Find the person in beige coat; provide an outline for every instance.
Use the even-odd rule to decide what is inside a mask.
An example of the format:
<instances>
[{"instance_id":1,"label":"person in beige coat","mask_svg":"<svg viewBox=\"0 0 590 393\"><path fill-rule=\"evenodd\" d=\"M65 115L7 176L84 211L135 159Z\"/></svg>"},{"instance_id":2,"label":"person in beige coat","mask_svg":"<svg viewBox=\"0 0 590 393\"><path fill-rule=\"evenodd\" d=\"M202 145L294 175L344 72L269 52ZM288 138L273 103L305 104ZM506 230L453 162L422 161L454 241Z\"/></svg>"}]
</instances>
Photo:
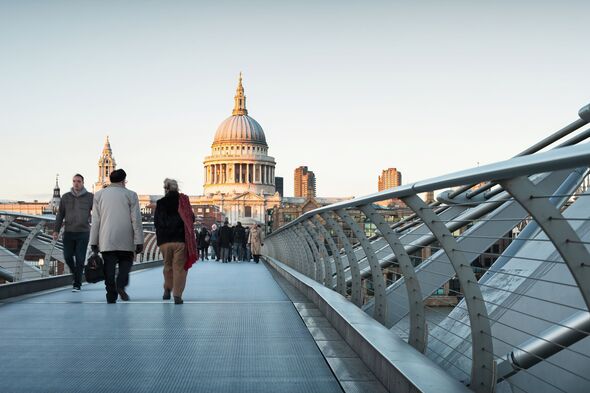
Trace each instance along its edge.
<instances>
[{"instance_id":1,"label":"person in beige coat","mask_svg":"<svg viewBox=\"0 0 590 393\"><path fill-rule=\"evenodd\" d=\"M250 246L251 252L254 260L257 264L259 262L259 258L261 254L261 250L263 237L260 225L253 225L250 230L248 238L248 243Z\"/></svg>"},{"instance_id":2,"label":"person in beige coat","mask_svg":"<svg viewBox=\"0 0 590 393\"><path fill-rule=\"evenodd\" d=\"M120 168L110 174L111 185L95 193L94 206L92 212L92 224L90 234L90 244L93 253L101 252L104 261L106 296L107 303L116 303L118 295L123 301L128 301L129 297L125 290L129 282L129 274L134 258L134 253L140 253L143 249L144 238L138 197L136 193L126 188L126 172ZM115 280L116 264L119 264L119 271Z\"/></svg>"}]
</instances>

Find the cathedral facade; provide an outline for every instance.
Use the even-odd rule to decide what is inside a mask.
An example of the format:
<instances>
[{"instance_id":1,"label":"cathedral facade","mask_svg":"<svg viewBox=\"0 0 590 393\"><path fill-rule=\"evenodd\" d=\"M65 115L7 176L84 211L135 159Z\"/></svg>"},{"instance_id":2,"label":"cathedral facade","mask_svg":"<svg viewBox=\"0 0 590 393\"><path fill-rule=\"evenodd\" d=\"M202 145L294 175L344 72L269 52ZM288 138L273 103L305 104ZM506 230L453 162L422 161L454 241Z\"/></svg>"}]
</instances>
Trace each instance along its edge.
<instances>
[{"instance_id":1,"label":"cathedral facade","mask_svg":"<svg viewBox=\"0 0 590 393\"><path fill-rule=\"evenodd\" d=\"M234 107L231 116L225 119L218 127L211 148L211 154L204 159L204 195L196 197L191 197L191 204L196 205L208 205L217 206L232 224L240 220L243 224L265 223L266 211L280 205L281 199L275 188L275 159L268 155L269 147L262 127L256 120L249 116L246 106L246 98L240 74L234 102Z\"/></svg>"}]
</instances>

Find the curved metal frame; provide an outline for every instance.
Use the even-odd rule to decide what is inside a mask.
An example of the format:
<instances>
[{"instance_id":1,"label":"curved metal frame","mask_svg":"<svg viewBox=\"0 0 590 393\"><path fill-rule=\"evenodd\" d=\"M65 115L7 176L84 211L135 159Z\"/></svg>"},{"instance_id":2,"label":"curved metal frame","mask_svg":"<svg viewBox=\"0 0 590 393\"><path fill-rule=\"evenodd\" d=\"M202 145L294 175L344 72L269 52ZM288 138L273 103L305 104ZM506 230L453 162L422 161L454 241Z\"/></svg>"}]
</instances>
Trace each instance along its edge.
<instances>
[{"instance_id":1,"label":"curved metal frame","mask_svg":"<svg viewBox=\"0 0 590 393\"><path fill-rule=\"evenodd\" d=\"M590 254L584 244L568 222L554 205L546 198L534 198L538 194L534 185L526 176L516 178L499 182L527 211L539 225L553 244L563 259L571 273L579 289L588 309L590 309Z\"/></svg>"},{"instance_id":2,"label":"curved metal frame","mask_svg":"<svg viewBox=\"0 0 590 393\"><path fill-rule=\"evenodd\" d=\"M463 252L459 251L456 240L446 226L438 218L431 208L416 195L401 198L422 220L428 227L440 243L455 271L458 279L463 289L464 297L468 312L472 339L472 354L471 387L475 392L482 393L493 392L496 383L491 328L485 304L482 300L483 296L474 273Z\"/></svg>"},{"instance_id":3,"label":"curved metal frame","mask_svg":"<svg viewBox=\"0 0 590 393\"><path fill-rule=\"evenodd\" d=\"M32 241L41 231L45 227L46 221L40 221L31 231L26 238L20 250L18 258L19 262L16 269L14 277L16 282L22 280L23 271L25 260L26 254L30 245Z\"/></svg>"},{"instance_id":4,"label":"curved metal frame","mask_svg":"<svg viewBox=\"0 0 590 393\"><path fill-rule=\"evenodd\" d=\"M292 260L301 259L303 263L306 275L315 280L315 269L313 259L311 252L306 244L307 243L298 232L297 227L293 227L295 228L288 233L292 236L291 237L289 244L291 248ZM297 258L296 254L301 255Z\"/></svg>"},{"instance_id":5,"label":"curved metal frame","mask_svg":"<svg viewBox=\"0 0 590 393\"><path fill-rule=\"evenodd\" d=\"M382 215L378 213L372 205L368 204L359 207L369 220L374 223L376 227L389 245L398 261L399 267L405 277L406 289L408 300L410 323L410 332L408 340L409 344L421 352L425 351L427 344L427 339L428 335L425 317L425 310L422 292L416 274L413 264L403 245L395 232L385 221Z\"/></svg>"},{"instance_id":6,"label":"curved metal frame","mask_svg":"<svg viewBox=\"0 0 590 393\"><path fill-rule=\"evenodd\" d=\"M323 267L321 262L319 253L313 241L301 223L295 226L295 230L303 240L303 246L306 250L312 254L310 256L315 270L314 275L315 275L314 279L318 282L323 282ZM306 243L308 248L305 248Z\"/></svg>"},{"instance_id":7,"label":"curved metal frame","mask_svg":"<svg viewBox=\"0 0 590 393\"><path fill-rule=\"evenodd\" d=\"M321 222L317 215L311 219L326 241L328 243L336 269L336 290L344 296L347 296L345 275L344 268L342 260L340 256L340 252L337 246L332 237ZM333 283L332 286L333 289Z\"/></svg>"},{"instance_id":8,"label":"curved metal frame","mask_svg":"<svg viewBox=\"0 0 590 393\"><path fill-rule=\"evenodd\" d=\"M0 235L1 237L8 228L14 221L16 217L14 216L7 216L4 218L4 222L0 226Z\"/></svg>"},{"instance_id":9,"label":"curved metal frame","mask_svg":"<svg viewBox=\"0 0 590 393\"><path fill-rule=\"evenodd\" d=\"M340 241L344 246L345 252L347 256L349 266L351 274L351 281L352 285L351 292L351 301L356 305L360 307L362 306L361 277L357 258L350 242L344 233L342 229L328 213L325 212L320 214L330 229L336 234Z\"/></svg>"},{"instance_id":10,"label":"curved metal frame","mask_svg":"<svg viewBox=\"0 0 590 393\"><path fill-rule=\"evenodd\" d=\"M305 228L317 246L320 253L320 257L324 264L324 277L323 281L324 285L331 289L335 288L334 287L334 272L332 268L332 265L328 259L328 251L324 243L315 226L311 220L306 220L308 221L304 221L304 228L307 223L307 227Z\"/></svg>"},{"instance_id":11,"label":"curved metal frame","mask_svg":"<svg viewBox=\"0 0 590 393\"><path fill-rule=\"evenodd\" d=\"M373 289L375 304L373 315L374 319L381 323L384 323L386 319L387 309L386 288L386 284L384 276L374 249L371 243L368 239L365 233L349 214L345 209L338 209L334 212L339 216L340 216L353 232L360 244L364 252L370 267L373 284Z\"/></svg>"}]
</instances>

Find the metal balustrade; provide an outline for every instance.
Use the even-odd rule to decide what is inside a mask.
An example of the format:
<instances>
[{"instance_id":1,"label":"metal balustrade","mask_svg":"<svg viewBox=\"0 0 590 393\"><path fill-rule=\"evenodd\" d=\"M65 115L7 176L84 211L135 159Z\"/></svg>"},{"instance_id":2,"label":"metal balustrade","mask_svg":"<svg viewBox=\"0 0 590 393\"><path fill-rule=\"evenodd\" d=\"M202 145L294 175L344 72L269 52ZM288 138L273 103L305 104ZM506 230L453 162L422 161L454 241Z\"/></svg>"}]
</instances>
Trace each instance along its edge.
<instances>
[{"instance_id":1,"label":"metal balustrade","mask_svg":"<svg viewBox=\"0 0 590 393\"><path fill-rule=\"evenodd\" d=\"M590 145L584 142L590 135L590 129L583 129L590 121L590 104L578 111L579 119L511 159L426 180L323 207L306 213L267 236L263 249L265 257L279 261L344 296L476 392L590 392L590 313L590 192L587 188L590 159ZM393 198L403 201L413 214L396 223L387 222L377 202ZM375 226L377 235L368 237L362 224L353 219L353 213ZM438 192L437 202L427 205L417 195L430 191ZM446 287L449 296L432 296L440 289ZM490 264L479 264L484 257L490 260ZM353 233L354 240L346 236L345 232Z\"/></svg>"},{"instance_id":2,"label":"metal balustrade","mask_svg":"<svg viewBox=\"0 0 590 393\"><path fill-rule=\"evenodd\" d=\"M58 240L54 240L52 235L55 216L39 216L12 212L0 211L0 263L0 278L6 282L18 282L70 273L63 255L63 245L61 239L63 227ZM156 237L154 232L145 230L144 235L144 249L141 253L136 255L135 263L140 263L156 261L161 259L161 255L156 243ZM90 252L90 248L88 248L87 256ZM34 255L36 259L32 259L31 255Z\"/></svg>"}]
</instances>

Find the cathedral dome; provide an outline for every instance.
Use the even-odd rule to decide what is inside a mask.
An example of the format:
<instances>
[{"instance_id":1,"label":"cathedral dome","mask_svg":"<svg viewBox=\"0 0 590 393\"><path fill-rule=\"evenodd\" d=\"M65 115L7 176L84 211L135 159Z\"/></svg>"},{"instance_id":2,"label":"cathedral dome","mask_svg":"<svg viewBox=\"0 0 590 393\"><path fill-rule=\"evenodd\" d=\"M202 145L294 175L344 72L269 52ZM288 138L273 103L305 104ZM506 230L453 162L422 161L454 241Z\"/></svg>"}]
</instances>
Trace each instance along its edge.
<instances>
[{"instance_id":1,"label":"cathedral dome","mask_svg":"<svg viewBox=\"0 0 590 393\"><path fill-rule=\"evenodd\" d=\"M263 129L257 121L248 116L248 112L246 108L246 98L244 94L244 89L242 83L242 76L240 72L239 82L234 99L235 105L231 116L226 119L219 125L214 138L213 145L220 143L252 143L267 146Z\"/></svg>"},{"instance_id":2,"label":"cathedral dome","mask_svg":"<svg viewBox=\"0 0 590 393\"><path fill-rule=\"evenodd\" d=\"M213 144L226 142L249 143L261 144L267 146L264 131L258 122L247 115L233 115L224 120L219 126L216 132Z\"/></svg>"}]
</instances>

